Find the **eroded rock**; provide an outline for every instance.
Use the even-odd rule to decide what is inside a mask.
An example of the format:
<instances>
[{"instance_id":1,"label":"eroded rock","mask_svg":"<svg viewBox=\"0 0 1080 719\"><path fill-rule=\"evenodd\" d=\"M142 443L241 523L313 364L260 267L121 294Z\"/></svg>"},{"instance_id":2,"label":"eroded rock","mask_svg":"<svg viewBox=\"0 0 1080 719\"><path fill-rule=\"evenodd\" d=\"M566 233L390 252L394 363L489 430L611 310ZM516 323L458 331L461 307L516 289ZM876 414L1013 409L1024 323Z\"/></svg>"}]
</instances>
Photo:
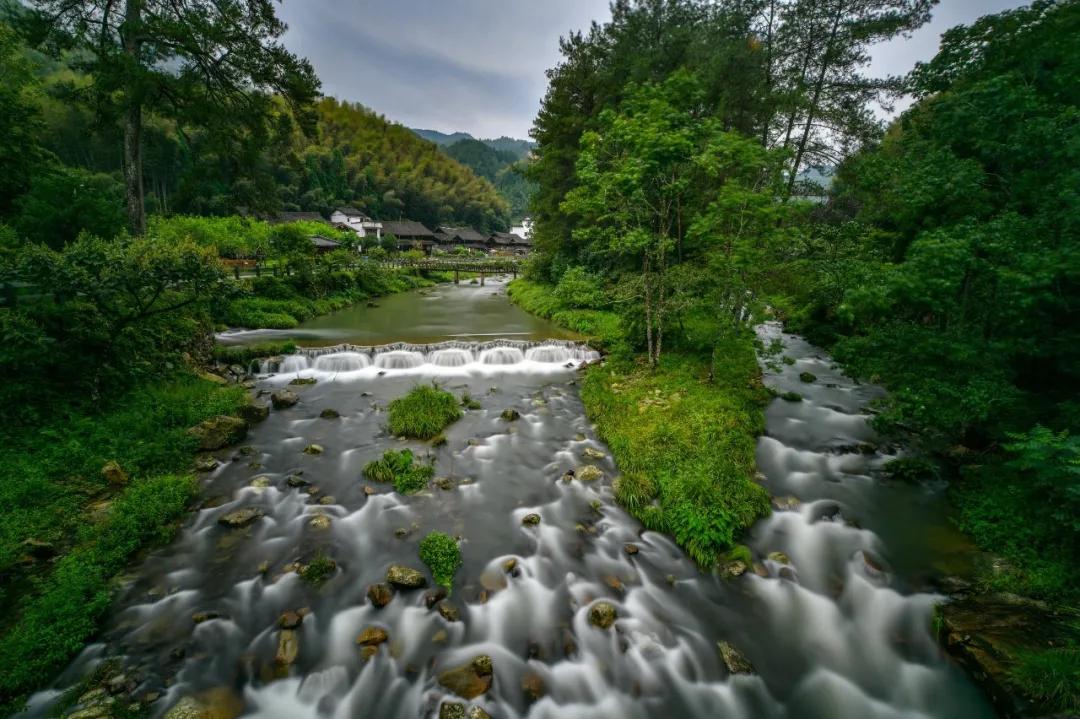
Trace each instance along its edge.
<instances>
[{"instance_id":1,"label":"eroded rock","mask_svg":"<svg viewBox=\"0 0 1080 719\"><path fill-rule=\"evenodd\" d=\"M386 581L392 585L405 588L419 588L425 586L427 583L425 576L418 570L400 565L392 565L387 572Z\"/></svg>"},{"instance_id":2,"label":"eroded rock","mask_svg":"<svg viewBox=\"0 0 1080 719\"><path fill-rule=\"evenodd\" d=\"M438 675L438 682L445 688L466 699L472 699L484 694L490 689L493 678L492 658L487 655L478 655L466 664L446 670Z\"/></svg>"},{"instance_id":3,"label":"eroded rock","mask_svg":"<svg viewBox=\"0 0 1080 719\"><path fill-rule=\"evenodd\" d=\"M588 611L588 620L591 625L603 629L608 629L613 625L617 617L617 611L614 605L605 601L600 601L593 604Z\"/></svg>"},{"instance_id":4,"label":"eroded rock","mask_svg":"<svg viewBox=\"0 0 1080 719\"><path fill-rule=\"evenodd\" d=\"M187 434L198 441L198 449L202 451L214 451L242 441L246 435L248 427L247 422L240 418L221 415L206 420L187 430Z\"/></svg>"}]
</instances>

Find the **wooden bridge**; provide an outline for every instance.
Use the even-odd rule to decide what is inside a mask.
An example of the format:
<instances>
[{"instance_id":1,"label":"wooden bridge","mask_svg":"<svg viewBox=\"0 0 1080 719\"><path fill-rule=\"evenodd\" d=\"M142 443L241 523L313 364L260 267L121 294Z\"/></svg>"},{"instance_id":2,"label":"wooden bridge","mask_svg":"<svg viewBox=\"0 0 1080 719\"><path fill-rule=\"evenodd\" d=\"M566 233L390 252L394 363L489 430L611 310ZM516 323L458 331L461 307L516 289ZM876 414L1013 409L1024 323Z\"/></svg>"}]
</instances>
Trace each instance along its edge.
<instances>
[{"instance_id":1,"label":"wooden bridge","mask_svg":"<svg viewBox=\"0 0 1080 719\"><path fill-rule=\"evenodd\" d=\"M459 283L461 272L479 274L481 287L484 285L485 276L491 274L512 274L515 280L521 268L521 261L513 258L485 258L481 259L425 258L418 259L400 258L386 259L380 263L384 266L394 268L433 271L454 272L454 283Z\"/></svg>"}]
</instances>

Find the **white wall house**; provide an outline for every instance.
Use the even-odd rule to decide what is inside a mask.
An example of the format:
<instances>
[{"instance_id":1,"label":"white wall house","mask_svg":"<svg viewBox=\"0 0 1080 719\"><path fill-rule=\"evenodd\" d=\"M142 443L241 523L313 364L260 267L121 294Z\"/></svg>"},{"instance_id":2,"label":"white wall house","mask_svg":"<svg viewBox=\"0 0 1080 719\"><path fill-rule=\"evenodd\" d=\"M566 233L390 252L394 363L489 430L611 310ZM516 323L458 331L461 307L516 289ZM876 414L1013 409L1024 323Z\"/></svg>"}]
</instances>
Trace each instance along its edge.
<instances>
[{"instance_id":1,"label":"white wall house","mask_svg":"<svg viewBox=\"0 0 1080 719\"><path fill-rule=\"evenodd\" d=\"M355 232L360 238L373 237L381 240L382 223L374 220L357 209L350 207L339 207L331 215L330 220L333 225L344 225Z\"/></svg>"},{"instance_id":2,"label":"white wall house","mask_svg":"<svg viewBox=\"0 0 1080 719\"><path fill-rule=\"evenodd\" d=\"M533 221L530 217L524 217L520 224L514 225L509 232L525 240L532 239Z\"/></svg>"}]
</instances>

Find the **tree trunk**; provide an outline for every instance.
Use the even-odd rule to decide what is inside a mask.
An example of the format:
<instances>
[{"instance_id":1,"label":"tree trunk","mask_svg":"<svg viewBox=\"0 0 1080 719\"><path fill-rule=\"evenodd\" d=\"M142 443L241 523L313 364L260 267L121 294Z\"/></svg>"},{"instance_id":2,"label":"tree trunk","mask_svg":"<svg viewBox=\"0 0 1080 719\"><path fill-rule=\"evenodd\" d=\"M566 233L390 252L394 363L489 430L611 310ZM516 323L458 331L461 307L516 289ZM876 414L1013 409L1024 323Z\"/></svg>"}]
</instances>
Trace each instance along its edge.
<instances>
[{"instance_id":1,"label":"tree trunk","mask_svg":"<svg viewBox=\"0 0 1080 719\"><path fill-rule=\"evenodd\" d=\"M652 292L650 274L650 265L648 255L648 250L646 250L643 262L643 280L645 319L647 342L647 351L650 367L655 367L653 343L652 302Z\"/></svg>"},{"instance_id":2,"label":"tree trunk","mask_svg":"<svg viewBox=\"0 0 1080 719\"><path fill-rule=\"evenodd\" d=\"M129 228L134 236L142 235L145 230L145 212L141 146L142 120L142 94L139 85L141 81L137 76L128 76L127 81L127 110L124 121L123 169ZM127 0L123 33L123 48L132 68L138 67L140 62L142 5L145 0Z\"/></svg>"},{"instance_id":3,"label":"tree trunk","mask_svg":"<svg viewBox=\"0 0 1080 719\"><path fill-rule=\"evenodd\" d=\"M833 48L839 28L843 7L842 3L838 2L829 37L822 55L821 64L815 83L814 91L808 111L805 123L793 164L787 187L787 197L791 196L805 151L809 135L823 88L825 77L829 68Z\"/></svg>"}]
</instances>

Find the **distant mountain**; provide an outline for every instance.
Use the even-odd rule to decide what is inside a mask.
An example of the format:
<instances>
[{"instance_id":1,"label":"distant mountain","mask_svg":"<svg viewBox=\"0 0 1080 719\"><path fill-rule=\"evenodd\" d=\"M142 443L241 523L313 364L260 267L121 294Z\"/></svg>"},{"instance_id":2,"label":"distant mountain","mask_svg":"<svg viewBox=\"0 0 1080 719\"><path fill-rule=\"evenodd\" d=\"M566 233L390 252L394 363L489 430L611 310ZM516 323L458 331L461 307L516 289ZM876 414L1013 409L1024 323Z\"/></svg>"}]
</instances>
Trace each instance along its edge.
<instances>
[{"instance_id":1,"label":"distant mountain","mask_svg":"<svg viewBox=\"0 0 1080 719\"><path fill-rule=\"evenodd\" d=\"M443 152L478 175L492 182L498 192L509 204L512 219L518 220L528 212L528 205L532 195L536 189L535 185L524 176L523 171L528 161L511 150L502 150L494 148L489 141L481 141L473 139L464 139L442 148ZM522 142L504 138L500 138L514 142Z\"/></svg>"},{"instance_id":2,"label":"distant mountain","mask_svg":"<svg viewBox=\"0 0 1080 719\"><path fill-rule=\"evenodd\" d=\"M519 159L523 159L527 157L535 147L535 142L528 140L523 140L503 136L496 139L486 139L480 141L497 151L513 153Z\"/></svg>"},{"instance_id":3,"label":"distant mountain","mask_svg":"<svg viewBox=\"0 0 1080 719\"><path fill-rule=\"evenodd\" d=\"M447 147L463 140L471 140L480 142L497 151L512 153L518 160L526 158L535 146L535 142L503 136L495 139L481 139L477 140L471 134L463 132L456 132L449 134L434 130L410 128L417 135L442 147Z\"/></svg>"},{"instance_id":4,"label":"distant mountain","mask_svg":"<svg viewBox=\"0 0 1080 719\"><path fill-rule=\"evenodd\" d=\"M448 134L433 130L410 128L414 133L422 138L441 146L446 146L462 140L470 140L475 139L470 134L462 132L457 132Z\"/></svg>"}]
</instances>

